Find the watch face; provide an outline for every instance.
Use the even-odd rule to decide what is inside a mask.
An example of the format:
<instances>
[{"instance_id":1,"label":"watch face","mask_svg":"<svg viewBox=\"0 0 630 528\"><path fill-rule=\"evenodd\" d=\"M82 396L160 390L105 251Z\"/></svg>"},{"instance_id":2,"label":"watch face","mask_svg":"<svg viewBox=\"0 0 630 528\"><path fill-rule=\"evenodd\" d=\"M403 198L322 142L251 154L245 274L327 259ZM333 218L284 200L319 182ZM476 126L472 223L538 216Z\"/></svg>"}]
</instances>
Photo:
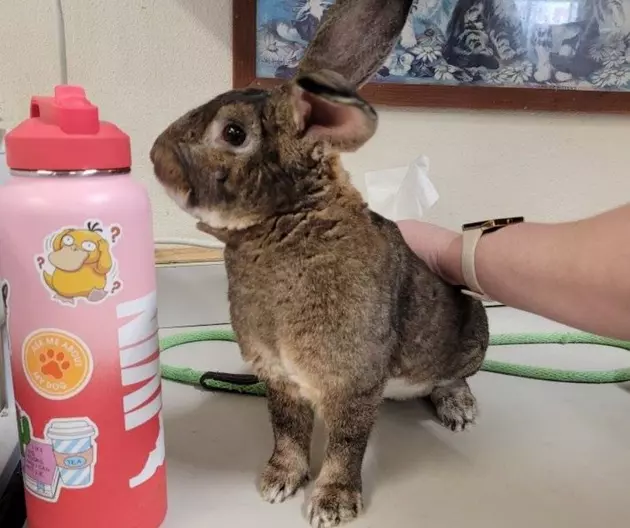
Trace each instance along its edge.
<instances>
[{"instance_id":1,"label":"watch face","mask_svg":"<svg viewBox=\"0 0 630 528\"><path fill-rule=\"evenodd\" d=\"M487 220L464 224L462 227L463 231L477 229L482 229L483 231L494 230L511 224L520 223L524 221L524 217L510 217L508 218L503 218Z\"/></svg>"}]
</instances>

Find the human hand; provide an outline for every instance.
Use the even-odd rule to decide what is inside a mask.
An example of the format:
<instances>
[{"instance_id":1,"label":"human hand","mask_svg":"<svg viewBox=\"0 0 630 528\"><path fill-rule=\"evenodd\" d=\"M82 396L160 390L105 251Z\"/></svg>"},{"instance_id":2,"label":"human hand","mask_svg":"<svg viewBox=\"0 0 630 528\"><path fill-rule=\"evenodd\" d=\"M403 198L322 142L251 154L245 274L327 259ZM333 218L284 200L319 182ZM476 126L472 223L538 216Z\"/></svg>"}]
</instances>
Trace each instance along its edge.
<instances>
[{"instance_id":1,"label":"human hand","mask_svg":"<svg viewBox=\"0 0 630 528\"><path fill-rule=\"evenodd\" d=\"M434 272L450 283L456 285L463 285L463 280L461 268L461 254L462 248L461 235L455 232L430 223L412 220L398 221L398 226L406 242L410 247L428 266Z\"/></svg>"}]
</instances>

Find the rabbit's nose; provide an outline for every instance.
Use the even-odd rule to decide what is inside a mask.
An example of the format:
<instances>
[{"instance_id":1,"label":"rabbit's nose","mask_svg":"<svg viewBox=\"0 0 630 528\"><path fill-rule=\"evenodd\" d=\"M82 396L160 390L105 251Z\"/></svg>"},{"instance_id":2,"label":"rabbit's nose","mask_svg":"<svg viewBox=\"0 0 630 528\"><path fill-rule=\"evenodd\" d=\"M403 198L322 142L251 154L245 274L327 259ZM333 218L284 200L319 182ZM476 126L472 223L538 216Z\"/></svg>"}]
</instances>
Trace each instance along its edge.
<instances>
[{"instance_id":1,"label":"rabbit's nose","mask_svg":"<svg viewBox=\"0 0 630 528\"><path fill-rule=\"evenodd\" d=\"M152 146L149 156L152 163L155 164L156 155L156 151L158 147L157 140Z\"/></svg>"},{"instance_id":2,"label":"rabbit's nose","mask_svg":"<svg viewBox=\"0 0 630 528\"><path fill-rule=\"evenodd\" d=\"M161 153L167 146L167 142L164 137L164 133L162 133L154 142L150 151L150 155L149 156L152 163L154 164L159 160Z\"/></svg>"}]
</instances>

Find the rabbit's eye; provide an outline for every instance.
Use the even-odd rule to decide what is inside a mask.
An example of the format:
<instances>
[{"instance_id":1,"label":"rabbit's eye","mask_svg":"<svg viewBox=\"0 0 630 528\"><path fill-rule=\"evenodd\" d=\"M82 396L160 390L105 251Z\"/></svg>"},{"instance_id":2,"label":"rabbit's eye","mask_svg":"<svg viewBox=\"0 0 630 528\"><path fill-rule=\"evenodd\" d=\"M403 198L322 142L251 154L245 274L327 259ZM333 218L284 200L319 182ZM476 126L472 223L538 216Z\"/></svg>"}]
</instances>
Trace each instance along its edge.
<instances>
[{"instance_id":1,"label":"rabbit's eye","mask_svg":"<svg viewBox=\"0 0 630 528\"><path fill-rule=\"evenodd\" d=\"M235 147L242 146L246 139L247 135L243 128L238 125L234 124L229 124L224 127L222 134L222 139L227 143Z\"/></svg>"}]
</instances>

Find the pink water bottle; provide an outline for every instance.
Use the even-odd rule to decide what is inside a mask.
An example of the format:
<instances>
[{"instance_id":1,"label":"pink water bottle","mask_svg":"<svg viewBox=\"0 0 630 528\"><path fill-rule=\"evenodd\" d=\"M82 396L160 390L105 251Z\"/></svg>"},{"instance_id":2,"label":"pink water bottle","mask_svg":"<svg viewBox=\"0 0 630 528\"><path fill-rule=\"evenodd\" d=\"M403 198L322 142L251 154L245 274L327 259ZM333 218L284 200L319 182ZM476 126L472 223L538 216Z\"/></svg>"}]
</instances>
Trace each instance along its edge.
<instances>
[{"instance_id":1,"label":"pink water bottle","mask_svg":"<svg viewBox=\"0 0 630 528\"><path fill-rule=\"evenodd\" d=\"M130 177L130 138L114 125L99 120L98 108L89 102L82 87L57 86L54 97L33 97L29 117L6 136L7 163L14 178L0 188L0 279L7 298L8 326L29 528L158 528L166 515L165 458L156 310L156 290L151 211L147 192Z\"/></svg>"}]
</instances>

